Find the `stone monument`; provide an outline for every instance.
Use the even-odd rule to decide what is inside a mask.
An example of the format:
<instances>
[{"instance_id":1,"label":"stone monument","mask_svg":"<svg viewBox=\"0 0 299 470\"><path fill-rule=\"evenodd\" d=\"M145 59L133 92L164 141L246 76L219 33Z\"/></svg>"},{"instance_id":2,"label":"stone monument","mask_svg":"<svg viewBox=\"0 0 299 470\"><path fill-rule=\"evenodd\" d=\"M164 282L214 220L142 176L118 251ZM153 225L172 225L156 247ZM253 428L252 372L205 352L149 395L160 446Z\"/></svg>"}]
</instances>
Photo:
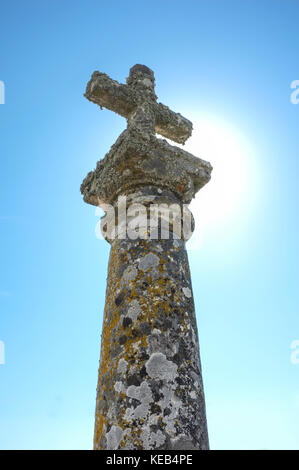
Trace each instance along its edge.
<instances>
[{"instance_id":1,"label":"stone monument","mask_svg":"<svg viewBox=\"0 0 299 470\"><path fill-rule=\"evenodd\" d=\"M136 65L131 68L126 84L120 84L104 73L94 72L87 86L85 95L87 99L126 118L128 125L107 154L86 177L80 187L85 202L103 208L106 213L102 224L106 239L111 245L102 336L95 419L94 449L128 449L195 450L209 448L204 395L192 288L185 242L193 228L192 216L187 207L196 192L209 181L212 169L210 164L167 142L156 137L156 133L182 144L191 136L192 123L156 100L154 72L144 65Z\"/></svg>"}]
</instances>

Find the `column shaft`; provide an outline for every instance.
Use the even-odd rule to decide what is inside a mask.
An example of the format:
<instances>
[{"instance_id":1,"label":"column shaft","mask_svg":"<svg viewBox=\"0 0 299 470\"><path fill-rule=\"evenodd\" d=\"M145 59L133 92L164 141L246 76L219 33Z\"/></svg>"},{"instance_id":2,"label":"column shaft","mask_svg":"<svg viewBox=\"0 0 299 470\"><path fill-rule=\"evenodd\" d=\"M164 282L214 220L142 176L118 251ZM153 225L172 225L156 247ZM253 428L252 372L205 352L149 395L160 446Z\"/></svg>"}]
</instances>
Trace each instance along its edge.
<instances>
[{"instance_id":1,"label":"column shaft","mask_svg":"<svg viewBox=\"0 0 299 470\"><path fill-rule=\"evenodd\" d=\"M208 438L197 329L188 259L184 241L180 239L159 240L145 240L115 239L111 246L102 337L101 354L97 394L94 445L94 449L209 449Z\"/></svg>"}]
</instances>

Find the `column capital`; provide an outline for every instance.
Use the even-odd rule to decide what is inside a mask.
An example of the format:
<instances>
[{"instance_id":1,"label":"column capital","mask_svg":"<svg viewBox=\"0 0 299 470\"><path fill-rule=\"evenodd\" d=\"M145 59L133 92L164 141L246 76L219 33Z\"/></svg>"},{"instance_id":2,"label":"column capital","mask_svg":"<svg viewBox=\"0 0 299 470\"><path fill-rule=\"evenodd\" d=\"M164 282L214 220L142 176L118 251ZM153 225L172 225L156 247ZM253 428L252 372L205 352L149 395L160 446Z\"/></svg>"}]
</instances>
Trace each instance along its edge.
<instances>
[{"instance_id":1,"label":"column capital","mask_svg":"<svg viewBox=\"0 0 299 470\"><path fill-rule=\"evenodd\" d=\"M95 170L88 173L81 186L81 191L85 202L97 206L104 204L113 204L119 195L125 195L135 192L139 187L151 186L170 191L184 204L188 204L199 190L210 180L212 169L211 164L175 146L171 145L165 140L133 130L126 129L119 137L104 158L97 163Z\"/></svg>"}]
</instances>

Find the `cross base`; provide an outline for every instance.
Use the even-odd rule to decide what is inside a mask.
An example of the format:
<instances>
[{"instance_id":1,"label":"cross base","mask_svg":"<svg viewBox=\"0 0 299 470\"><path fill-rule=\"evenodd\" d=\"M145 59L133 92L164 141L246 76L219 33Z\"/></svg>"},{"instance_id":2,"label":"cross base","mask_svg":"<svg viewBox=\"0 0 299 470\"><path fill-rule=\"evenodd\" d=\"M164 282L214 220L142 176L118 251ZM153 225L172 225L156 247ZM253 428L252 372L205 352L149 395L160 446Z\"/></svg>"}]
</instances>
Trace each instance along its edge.
<instances>
[{"instance_id":1,"label":"cross base","mask_svg":"<svg viewBox=\"0 0 299 470\"><path fill-rule=\"evenodd\" d=\"M97 206L103 204L112 204L119 194L127 194L133 192L136 187L151 185L170 190L184 203L188 204L198 191L210 180L212 167L209 163L194 156L178 147L170 145L166 140L150 136L145 138L144 134L131 130L125 130L120 136L103 159L98 162L95 170L88 173L81 186L81 191L85 202Z\"/></svg>"}]
</instances>

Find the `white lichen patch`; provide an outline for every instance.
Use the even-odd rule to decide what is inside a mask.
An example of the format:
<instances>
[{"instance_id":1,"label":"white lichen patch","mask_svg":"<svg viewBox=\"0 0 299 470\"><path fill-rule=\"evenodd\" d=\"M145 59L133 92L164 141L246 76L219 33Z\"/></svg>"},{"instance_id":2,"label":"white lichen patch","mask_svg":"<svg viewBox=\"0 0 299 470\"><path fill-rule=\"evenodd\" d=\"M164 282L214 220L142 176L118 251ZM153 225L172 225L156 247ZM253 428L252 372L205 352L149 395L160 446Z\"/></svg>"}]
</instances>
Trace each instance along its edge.
<instances>
[{"instance_id":1,"label":"white lichen patch","mask_svg":"<svg viewBox=\"0 0 299 470\"><path fill-rule=\"evenodd\" d=\"M175 393L174 387L163 387L162 390L163 397L158 403L163 412L166 408L171 411L168 415L163 417L163 421L165 425L165 431L171 436L175 436L177 432L175 425L175 421L178 419L179 411L183 409L184 407L182 400L178 397Z\"/></svg>"},{"instance_id":2,"label":"white lichen patch","mask_svg":"<svg viewBox=\"0 0 299 470\"><path fill-rule=\"evenodd\" d=\"M136 386L132 385L128 387L126 393L128 397L139 401L141 403L136 408L132 407L126 409L125 418L126 421L130 422L136 419L142 419L146 417L149 411L149 405L153 399L151 390L147 382L143 381L140 386Z\"/></svg>"},{"instance_id":3,"label":"white lichen patch","mask_svg":"<svg viewBox=\"0 0 299 470\"><path fill-rule=\"evenodd\" d=\"M127 362L125 359L122 358L119 360L117 372L122 374L126 372L128 363Z\"/></svg>"},{"instance_id":4,"label":"white lichen patch","mask_svg":"<svg viewBox=\"0 0 299 470\"><path fill-rule=\"evenodd\" d=\"M117 450L120 443L122 439L123 435L123 430L118 426L113 425L110 430L106 435L107 443L107 449L110 450Z\"/></svg>"},{"instance_id":5,"label":"white lichen patch","mask_svg":"<svg viewBox=\"0 0 299 470\"><path fill-rule=\"evenodd\" d=\"M127 408L125 414L124 419L129 422L131 422L136 419L144 419L147 417L149 410L149 405L147 404L141 404L134 408Z\"/></svg>"},{"instance_id":6,"label":"white lichen patch","mask_svg":"<svg viewBox=\"0 0 299 470\"><path fill-rule=\"evenodd\" d=\"M190 289L191 288L185 287L182 289L184 294L187 298L191 298L192 294L192 293Z\"/></svg>"},{"instance_id":7,"label":"white lichen patch","mask_svg":"<svg viewBox=\"0 0 299 470\"><path fill-rule=\"evenodd\" d=\"M114 384L114 388L116 392L120 393L125 391L126 389L126 388L123 383L124 382L118 381Z\"/></svg>"},{"instance_id":8,"label":"white lichen patch","mask_svg":"<svg viewBox=\"0 0 299 470\"><path fill-rule=\"evenodd\" d=\"M153 85L152 86L152 81L150 79L146 78L145 77L142 81L142 83L146 86L151 88Z\"/></svg>"},{"instance_id":9,"label":"white lichen patch","mask_svg":"<svg viewBox=\"0 0 299 470\"><path fill-rule=\"evenodd\" d=\"M137 317L141 312L142 311L140 306L137 300L133 299L127 313L127 316L133 320L131 321L135 321L137 318Z\"/></svg>"},{"instance_id":10,"label":"white lichen patch","mask_svg":"<svg viewBox=\"0 0 299 470\"><path fill-rule=\"evenodd\" d=\"M137 269L134 267L136 266L128 266L123 273L121 280L121 285L123 285L128 283L136 278L137 274Z\"/></svg>"},{"instance_id":11,"label":"white lichen patch","mask_svg":"<svg viewBox=\"0 0 299 470\"><path fill-rule=\"evenodd\" d=\"M160 330L156 328L155 327L152 331L153 336L154 335L158 335L161 334L161 330Z\"/></svg>"},{"instance_id":12,"label":"white lichen patch","mask_svg":"<svg viewBox=\"0 0 299 470\"><path fill-rule=\"evenodd\" d=\"M146 270L151 269L156 268L159 264L159 258L158 256L151 253L148 253L148 254L141 258L139 262L139 269L143 271L148 271Z\"/></svg>"},{"instance_id":13,"label":"white lichen patch","mask_svg":"<svg viewBox=\"0 0 299 470\"><path fill-rule=\"evenodd\" d=\"M141 341L138 341L134 343L133 342L132 347L134 351L138 351L140 348Z\"/></svg>"},{"instance_id":14,"label":"white lichen patch","mask_svg":"<svg viewBox=\"0 0 299 470\"><path fill-rule=\"evenodd\" d=\"M137 386L133 385L129 386L126 393L129 398L133 398L143 403L149 403L152 399L152 393L150 388L147 382L143 381L140 385L141 386Z\"/></svg>"},{"instance_id":15,"label":"white lichen patch","mask_svg":"<svg viewBox=\"0 0 299 470\"><path fill-rule=\"evenodd\" d=\"M166 439L165 435L159 430L156 432L152 432L147 428L142 431L141 436L143 443L145 449L154 449L159 447L164 444L164 443Z\"/></svg>"},{"instance_id":16,"label":"white lichen patch","mask_svg":"<svg viewBox=\"0 0 299 470\"><path fill-rule=\"evenodd\" d=\"M177 366L174 362L167 360L166 356L162 353L158 352L159 353L153 353L145 364L146 370L149 376L154 379L159 379L168 381L170 380L174 380L177 374Z\"/></svg>"}]
</instances>

